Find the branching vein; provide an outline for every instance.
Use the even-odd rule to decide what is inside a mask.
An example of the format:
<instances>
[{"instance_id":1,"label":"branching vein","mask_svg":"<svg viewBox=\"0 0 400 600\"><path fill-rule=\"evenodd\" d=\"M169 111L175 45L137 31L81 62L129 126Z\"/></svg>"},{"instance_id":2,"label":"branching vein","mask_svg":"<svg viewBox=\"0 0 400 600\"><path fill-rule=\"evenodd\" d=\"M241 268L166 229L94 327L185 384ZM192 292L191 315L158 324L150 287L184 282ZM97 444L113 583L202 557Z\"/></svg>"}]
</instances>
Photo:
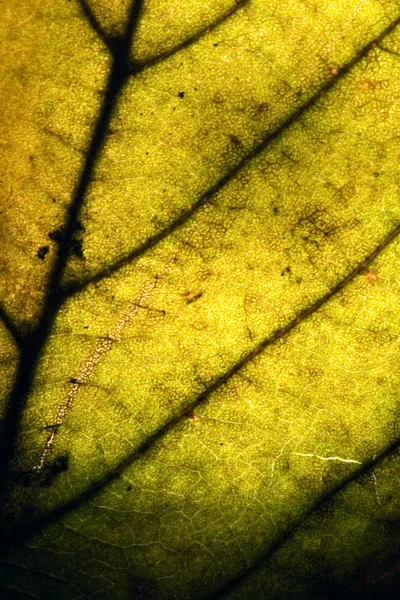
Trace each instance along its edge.
<instances>
[{"instance_id":1,"label":"branching vein","mask_svg":"<svg viewBox=\"0 0 400 600\"><path fill-rule=\"evenodd\" d=\"M289 127L295 123L308 111L317 104L319 100L335 86L370 52L376 51L377 45L389 35L400 24L400 17L392 23L376 38L368 43L350 60L339 68L317 92L287 118L274 130L268 133L260 143L254 148L236 165L207 190L184 212L175 220L171 222L163 229L149 238L142 244L100 272L77 284L66 286L65 291L65 296L70 297L85 288L91 283L99 282L103 279L112 275L147 252L186 223L191 218L247 166L250 162L261 154L264 150L275 142Z\"/></svg>"},{"instance_id":2,"label":"branching vein","mask_svg":"<svg viewBox=\"0 0 400 600\"><path fill-rule=\"evenodd\" d=\"M86 158L68 213L64 236L59 245L39 325L22 344L23 350L15 386L10 399L0 457L0 469L4 480L12 465L15 441L26 400L32 388L34 374L62 301L62 283L80 211L93 176L95 166L105 141L107 131L117 99L130 76L165 59L199 39L245 4L246 0L240 2L216 22L170 51L144 63L131 65L130 54L133 40L140 16L142 0L133 1L123 36L111 39L109 45L113 59L103 103ZM400 233L398 225L370 255L330 291L298 314L284 327L276 331L223 374L201 394L191 401L114 469L96 482L85 493L37 520L21 528L19 535L29 535L77 507L101 489L167 434L172 427L191 415L194 409L208 400L211 394L232 378L260 353L289 333L336 295L373 261ZM160 232L107 269L76 287L68 290L67 294L72 295L93 281L98 281L112 274L146 252L181 226L222 189L252 160L277 139L289 127L297 121L388 35L400 24L400 16L376 38L368 43L347 63L342 66L310 99L263 139L245 158L199 197L190 209ZM57 411L54 429L50 431L38 469L42 468L53 444L57 428L61 425L77 395L81 384L87 382L100 360L121 337L123 330L129 326L139 307L153 291L158 282L155 277L143 290L138 300L129 307L106 338L98 342L81 368L66 398ZM358 461L335 456L325 457L313 454L298 454L302 456L312 456L321 460L332 460L360 465L345 479L329 490L278 539L264 554L237 577L227 583L219 593L226 593L255 570L292 535L296 529L317 507L340 491L360 474L372 468L400 446L400 441L396 441L370 460L362 464ZM105 35L89 8L86 0L79 0L81 7L93 28L106 40ZM10 543L15 542L15 527L7 538ZM0 315L8 327L6 319L0 310Z\"/></svg>"},{"instance_id":3,"label":"branching vein","mask_svg":"<svg viewBox=\"0 0 400 600\"><path fill-rule=\"evenodd\" d=\"M20 333L10 317L4 307L0 303L0 319L3 323L3 324L11 335L19 348L21 347L22 339Z\"/></svg>"}]
</instances>

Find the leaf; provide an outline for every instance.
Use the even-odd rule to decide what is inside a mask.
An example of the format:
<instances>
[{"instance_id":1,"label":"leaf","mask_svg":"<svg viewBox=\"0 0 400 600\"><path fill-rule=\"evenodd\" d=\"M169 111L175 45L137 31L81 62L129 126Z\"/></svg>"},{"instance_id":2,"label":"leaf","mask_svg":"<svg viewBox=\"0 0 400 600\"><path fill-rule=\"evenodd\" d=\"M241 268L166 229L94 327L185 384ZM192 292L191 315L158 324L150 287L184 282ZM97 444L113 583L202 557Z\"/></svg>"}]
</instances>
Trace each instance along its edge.
<instances>
[{"instance_id":1,"label":"leaf","mask_svg":"<svg viewBox=\"0 0 400 600\"><path fill-rule=\"evenodd\" d=\"M2 230L0 378L2 383L2 585L5 598L297 598L395 597L398 590L399 294L399 37L399 3L370 0L345 2L169 1L10 0L1 18L2 100L1 104Z\"/></svg>"}]
</instances>

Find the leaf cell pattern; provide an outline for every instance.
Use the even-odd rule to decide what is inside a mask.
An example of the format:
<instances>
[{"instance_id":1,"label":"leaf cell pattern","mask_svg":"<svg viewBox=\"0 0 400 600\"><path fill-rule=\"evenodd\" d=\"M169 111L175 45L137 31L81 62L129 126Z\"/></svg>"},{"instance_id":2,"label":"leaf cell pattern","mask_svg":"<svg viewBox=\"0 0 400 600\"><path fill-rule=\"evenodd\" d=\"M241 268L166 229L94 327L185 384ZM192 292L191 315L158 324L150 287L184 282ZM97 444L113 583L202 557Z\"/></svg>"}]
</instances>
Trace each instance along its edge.
<instances>
[{"instance_id":1,"label":"leaf cell pattern","mask_svg":"<svg viewBox=\"0 0 400 600\"><path fill-rule=\"evenodd\" d=\"M400 221L398 194L399 119L398 82L400 12L396 2L265 2L260 0L180 3L161 0L45 2L34 6L24 0L14 0L3 18L4 107L0 119L4 126L1 295L2 467L2 577L5 597L88 598L308 598L395 597L398 590L398 432L399 356L398 264Z\"/></svg>"}]
</instances>

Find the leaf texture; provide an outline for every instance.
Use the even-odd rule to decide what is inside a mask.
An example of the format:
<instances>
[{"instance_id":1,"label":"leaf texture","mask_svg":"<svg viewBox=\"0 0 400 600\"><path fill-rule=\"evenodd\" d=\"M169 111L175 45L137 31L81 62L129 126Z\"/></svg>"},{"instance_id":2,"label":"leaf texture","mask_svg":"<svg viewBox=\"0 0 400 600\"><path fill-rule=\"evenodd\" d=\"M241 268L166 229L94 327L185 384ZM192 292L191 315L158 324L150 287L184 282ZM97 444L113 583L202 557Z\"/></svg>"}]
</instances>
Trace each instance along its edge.
<instances>
[{"instance_id":1,"label":"leaf texture","mask_svg":"<svg viewBox=\"0 0 400 600\"><path fill-rule=\"evenodd\" d=\"M170 1L47 0L36 3L12 0L2 15L1 165L2 177L0 378L2 383L2 579L6 598L268 598L396 597L398 558L399 260L399 121L400 9L398 3L354 0L350 2Z\"/></svg>"}]
</instances>

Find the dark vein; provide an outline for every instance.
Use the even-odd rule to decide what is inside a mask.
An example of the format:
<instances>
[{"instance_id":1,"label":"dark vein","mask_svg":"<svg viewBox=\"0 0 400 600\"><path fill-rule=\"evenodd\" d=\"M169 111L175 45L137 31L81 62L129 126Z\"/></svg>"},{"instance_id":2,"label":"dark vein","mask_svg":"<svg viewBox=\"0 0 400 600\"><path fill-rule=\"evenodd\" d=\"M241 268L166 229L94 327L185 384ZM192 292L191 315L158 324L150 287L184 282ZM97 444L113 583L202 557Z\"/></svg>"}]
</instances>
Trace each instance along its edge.
<instances>
[{"instance_id":1,"label":"dark vein","mask_svg":"<svg viewBox=\"0 0 400 600\"><path fill-rule=\"evenodd\" d=\"M213 31L241 8L250 3L250 0L237 0L236 4L219 17L212 23L208 25L192 36L181 42L166 52L159 54L148 60L142 62L138 61L132 65L132 74L136 74L165 60L177 53L189 47L198 41L203 37Z\"/></svg>"},{"instance_id":2,"label":"dark vein","mask_svg":"<svg viewBox=\"0 0 400 600\"><path fill-rule=\"evenodd\" d=\"M27 398L32 388L34 374L62 301L61 286L62 280L74 241L74 236L78 228L78 219L81 208L92 179L93 172L106 137L116 100L130 74L130 65L129 54L133 36L138 22L143 0L136 0L132 5L123 36L112 40L112 63L99 115L85 159L82 171L69 206L65 224L59 237L56 255L49 277L44 303L38 323L31 333L23 339L21 347L21 358L16 375L16 382L10 396L4 421L4 433L1 440L0 451L0 485L5 483L13 458L18 430Z\"/></svg>"},{"instance_id":3,"label":"dark vein","mask_svg":"<svg viewBox=\"0 0 400 600\"><path fill-rule=\"evenodd\" d=\"M90 183L95 165L104 142L114 106L125 82L131 73L129 54L133 36L138 23L142 1L138 0L131 7L128 23L123 36L112 40L112 65L98 121L87 154L81 176L74 193L64 230L49 279L49 284L41 317L35 330L24 340L21 360L5 421L5 428L0 455L0 468L3 483L13 458L13 449L26 399L31 389L35 370L62 300L61 285L76 229L79 212ZM339 292L375 258L400 233L397 226L372 253L333 289L315 303L302 311L295 319L260 344L219 378L190 404L152 435L131 455L83 494L65 505L27 525L22 525L16 538L17 528L9 529L4 541L15 544L15 540L40 529L87 500L117 476L135 460L141 458L145 452L167 433L169 429L191 414L194 409L207 400L209 396L243 368L259 353L285 335L317 310L332 297ZM366 45L355 57L342 67L339 75L329 80L305 105L300 108L250 153L240 164L224 176L199 199L194 207L160 234L142 246L142 252L173 231L222 188L252 159L311 107L378 43L399 25L400 16L377 38ZM395 448L395 444L360 469L354 477L380 460ZM124 259L124 265L131 260L132 256ZM115 271L120 266L110 267Z\"/></svg>"},{"instance_id":4,"label":"dark vein","mask_svg":"<svg viewBox=\"0 0 400 600\"><path fill-rule=\"evenodd\" d=\"M70 297L84 289L90 284L99 282L103 279L110 276L140 257L183 225L192 217L219 192L254 159L282 135L289 127L295 123L308 111L313 108L322 97L333 88L372 50L400 24L400 16L388 26L379 36L368 43L350 60L346 63L310 98L287 118L274 130L266 135L262 141L252 150L235 166L224 175L198 198L191 207L186 210L175 220L170 223L161 231L148 238L143 244L134 249L128 254L100 272L79 283L75 283L64 287L64 293L66 298Z\"/></svg>"},{"instance_id":5,"label":"dark vein","mask_svg":"<svg viewBox=\"0 0 400 600\"><path fill-rule=\"evenodd\" d=\"M2 304L0 304L0 319L5 327L13 338L18 348L21 348L23 338L14 322L12 320Z\"/></svg>"},{"instance_id":6,"label":"dark vein","mask_svg":"<svg viewBox=\"0 0 400 600\"><path fill-rule=\"evenodd\" d=\"M77 0L87 21L91 27L107 47L111 50L111 43L112 37L107 34L101 26L90 7L87 0Z\"/></svg>"},{"instance_id":7,"label":"dark vein","mask_svg":"<svg viewBox=\"0 0 400 600\"><path fill-rule=\"evenodd\" d=\"M119 465L107 473L87 490L64 505L41 517L21 526L2 529L4 544L12 544L15 539L21 539L29 536L55 521L90 499L118 476L135 461L140 459L160 440L174 427L186 418L190 418L194 410L207 401L212 393L219 389L263 351L287 335L299 325L345 288L354 278L365 270L391 242L395 240L400 234L400 224L389 233L383 241L352 271L331 290L315 302L302 311L284 327L277 330L269 337L264 340L237 362L191 402L140 445L134 452L121 461ZM360 469L345 480L347 483L376 464L400 445L400 440L397 440L368 462L364 463ZM326 494L318 501L317 506L342 488L346 483L340 483L337 487ZM277 545L283 543L290 535L290 531L282 535L282 541L278 541ZM295 526L304 520L303 517Z\"/></svg>"},{"instance_id":8,"label":"dark vein","mask_svg":"<svg viewBox=\"0 0 400 600\"><path fill-rule=\"evenodd\" d=\"M352 483L360 477L366 474L391 455L397 452L400 448L400 438L390 444L379 454L367 461L359 468L354 470L350 475L328 491L322 494L318 500L304 513L295 521L291 524L289 528L278 537L272 545L267 550L236 577L228 581L215 592L205 600L215 600L220 599L231 592L237 585L244 582L260 570L271 557L286 543L290 541L305 522L316 511L323 508L324 504L330 501Z\"/></svg>"},{"instance_id":9,"label":"dark vein","mask_svg":"<svg viewBox=\"0 0 400 600\"><path fill-rule=\"evenodd\" d=\"M143 61L134 61L131 65L131 74L135 75L150 67L162 62L177 53L189 47L214 30L231 16L237 12L241 8L248 4L251 0L236 0L237 3L216 19L213 23L209 24L182 42L177 44L169 50L156 55L150 59ZM78 0L79 3L90 25L111 51L112 47L113 36L106 33L96 18L86 0Z\"/></svg>"},{"instance_id":10,"label":"dark vein","mask_svg":"<svg viewBox=\"0 0 400 600\"><path fill-rule=\"evenodd\" d=\"M56 257L50 274L44 303L37 327L27 336L21 340L21 358L16 375L16 382L10 397L4 420L4 434L0 442L0 487L6 481L15 450L14 445L25 404L32 387L35 370L64 297L62 287L62 281L74 241L74 236L77 230L79 214L92 179L94 169L105 141L116 102L127 80L132 76L133 70L140 71L157 62L164 60L162 56L149 62L133 66L130 57L131 48L142 10L143 0L133 0L131 6L123 36L107 37L99 25L86 0L78 0L83 12L91 26L107 44L112 56L112 63L99 115L86 156L83 168L69 208L67 218L60 237ZM194 42L227 18L249 0L243 1L195 36L163 55L165 58Z\"/></svg>"}]
</instances>

